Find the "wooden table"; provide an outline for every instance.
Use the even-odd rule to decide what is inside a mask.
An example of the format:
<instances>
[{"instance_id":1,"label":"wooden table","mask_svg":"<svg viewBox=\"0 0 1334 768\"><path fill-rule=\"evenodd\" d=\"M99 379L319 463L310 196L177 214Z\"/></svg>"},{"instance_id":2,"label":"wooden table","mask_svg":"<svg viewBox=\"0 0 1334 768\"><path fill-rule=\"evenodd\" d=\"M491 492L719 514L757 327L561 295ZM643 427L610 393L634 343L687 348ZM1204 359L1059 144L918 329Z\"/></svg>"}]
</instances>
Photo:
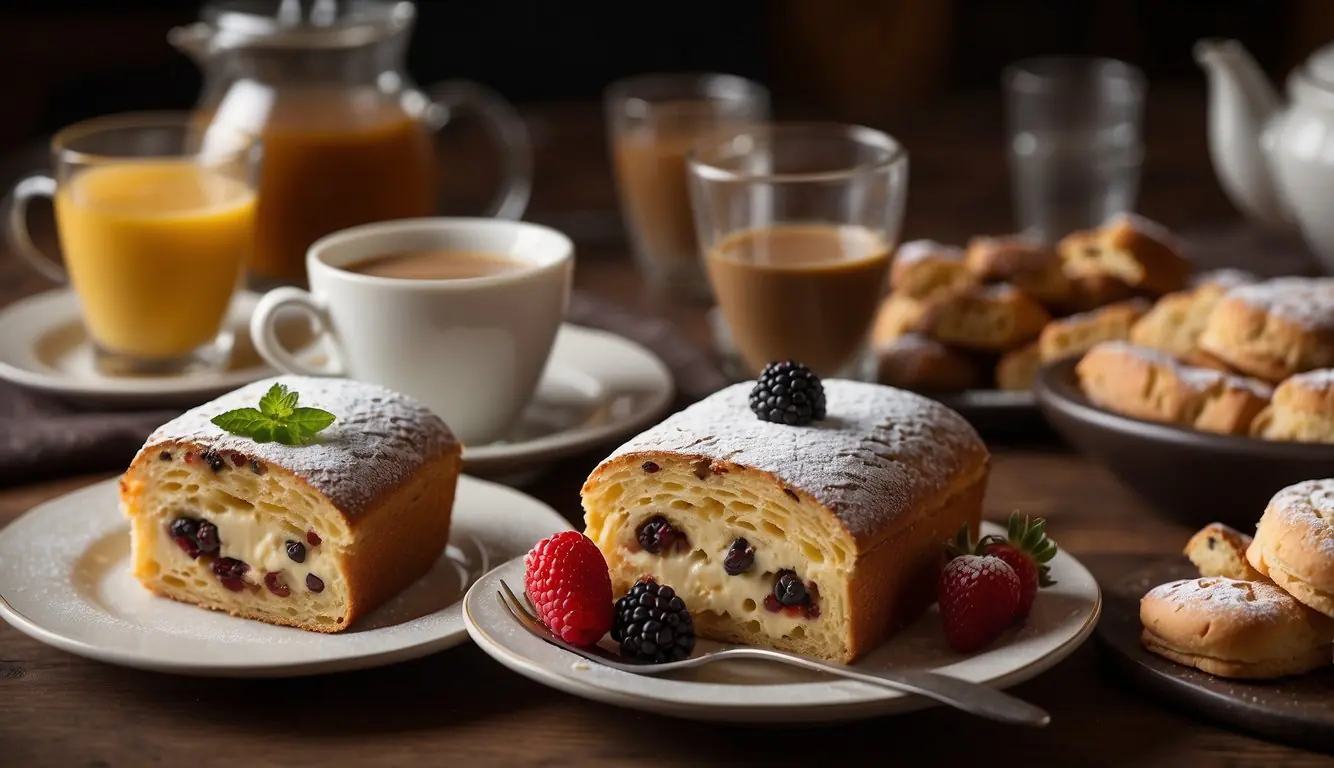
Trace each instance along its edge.
<instances>
[{"instance_id":1,"label":"wooden table","mask_svg":"<svg viewBox=\"0 0 1334 768\"><path fill-rule=\"evenodd\" d=\"M941 709L845 725L805 729L722 726L666 719L576 699L514 675L470 645L390 668L304 679L247 681L205 680L146 673L89 662L46 647L0 625L0 766L220 765L253 767L319 763L365 766L460 765L585 765L854 763L1135 766L1330 766L1329 758L1235 734L1166 707L1121 684L1090 642L1059 666L1013 691L1054 713L1046 730L1021 730L994 725ZM985 510L990 519L1003 519L1013 508L1049 518L1049 532L1106 584L1151 558L1177 552L1191 531L1158 517L1103 470L1053 445L1035 448L994 447L995 467ZM580 243L579 286L664 315L702 339L704 331L701 309L648 302L623 253L616 221L603 213L614 208L596 105L550 107L529 113L542 146L533 218L562 225ZM923 110L888 127L912 151L913 176L906 235L957 239L976 231L1002 232L1010 220L995 98L981 94ZM1150 103L1142 211L1177 227L1232 217L1207 168L1199 91L1159 91ZM578 521L578 486L604 449L562 463L528 491ZM42 501L101 478L97 475L0 491L0 526ZM37 287L0 266L0 286Z\"/></svg>"}]
</instances>

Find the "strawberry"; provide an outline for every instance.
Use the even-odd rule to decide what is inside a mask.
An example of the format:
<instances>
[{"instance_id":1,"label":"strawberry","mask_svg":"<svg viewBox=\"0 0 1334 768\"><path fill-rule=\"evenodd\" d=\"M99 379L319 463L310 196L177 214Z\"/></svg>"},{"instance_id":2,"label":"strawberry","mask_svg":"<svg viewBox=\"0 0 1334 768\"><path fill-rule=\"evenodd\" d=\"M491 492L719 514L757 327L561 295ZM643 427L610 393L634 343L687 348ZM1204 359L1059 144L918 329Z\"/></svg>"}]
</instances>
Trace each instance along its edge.
<instances>
[{"instance_id":1,"label":"strawberry","mask_svg":"<svg viewBox=\"0 0 1334 768\"><path fill-rule=\"evenodd\" d=\"M1020 580L1011 567L999 558L987 555L962 554L948 561L941 573L938 594L939 607L946 641L957 652L966 653L985 647L1001 635L1013 622L1020 595Z\"/></svg>"},{"instance_id":2,"label":"strawberry","mask_svg":"<svg viewBox=\"0 0 1334 768\"><path fill-rule=\"evenodd\" d=\"M589 538L580 532L565 531L537 543L525 557L525 589L542 622L558 637L575 646L590 646L596 644L612 627L614 605L609 571L603 554Z\"/></svg>"},{"instance_id":3,"label":"strawberry","mask_svg":"<svg viewBox=\"0 0 1334 768\"><path fill-rule=\"evenodd\" d=\"M1045 520L1041 518L1032 521L1026 516L1021 516L1016 510L1009 518L1006 536L990 535L978 542L977 552L1003 559L1015 572L1020 579L1021 590L1016 619L1022 619L1028 616L1039 588L1053 585L1048 564L1057 552L1057 545L1045 536Z\"/></svg>"}]
</instances>

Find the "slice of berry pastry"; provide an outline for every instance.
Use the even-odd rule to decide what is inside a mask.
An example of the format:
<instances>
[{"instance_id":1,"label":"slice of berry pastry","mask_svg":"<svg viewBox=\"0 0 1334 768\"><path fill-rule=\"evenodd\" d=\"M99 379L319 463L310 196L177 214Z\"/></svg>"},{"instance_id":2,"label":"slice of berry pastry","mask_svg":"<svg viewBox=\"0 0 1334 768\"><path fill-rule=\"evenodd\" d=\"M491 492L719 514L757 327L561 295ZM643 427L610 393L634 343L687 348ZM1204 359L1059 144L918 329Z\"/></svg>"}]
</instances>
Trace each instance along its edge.
<instances>
[{"instance_id":1,"label":"slice of berry pastry","mask_svg":"<svg viewBox=\"0 0 1334 768\"><path fill-rule=\"evenodd\" d=\"M820 381L801 365L782 363L768 367L758 383L733 385L671 417L622 446L594 470L582 488L587 534L606 555L616 595L624 594L644 576L671 587L691 611L697 636L772 647L835 661L853 661L875 647L933 603L945 543L966 523L977 532L990 459L982 440L962 417L935 401L895 388L842 380Z\"/></svg>"},{"instance_id":2,"label":"slice of berry pastry","mask_svg":"<svg viewBox=\"0 0 1334 768\"><path fill-rule=\"evenodd\" d=\"M440 556L448 541L454 494L461 464L461 446L443 422L416 401L378 386L337 379L286 376L249 385L192 410L160 427L149 437L121 481L121 506L131 523L133 574L149 589L162 596L251 619L322 632L340 632L424 575Z\"/></svg>"}]
</instances>

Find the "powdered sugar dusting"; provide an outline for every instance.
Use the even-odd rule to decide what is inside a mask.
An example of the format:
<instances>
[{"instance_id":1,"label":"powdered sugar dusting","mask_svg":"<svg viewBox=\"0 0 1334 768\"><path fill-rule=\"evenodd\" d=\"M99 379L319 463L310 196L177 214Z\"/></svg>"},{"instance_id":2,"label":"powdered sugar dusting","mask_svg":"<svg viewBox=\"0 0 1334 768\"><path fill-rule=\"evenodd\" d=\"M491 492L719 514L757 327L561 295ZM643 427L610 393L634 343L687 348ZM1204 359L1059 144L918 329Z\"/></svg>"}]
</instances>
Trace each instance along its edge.
<instances>
[{"instance_id":1,"label":"powdered sugar dusting","mask_svg":"<svg viewBox=\"0 0 1334 768\"><path fill-rule=\"evenodd\" d=\"M1114 340L1099 343L1093 351L1110 352L1129 355L1154 365L1161 366L1171 371L1183 384L1199 391L1204 391L1220 385L1235 389L1245 389L1264 399L1270 399L1273 394L1273 388L1267 383L1251 378L1210 369L1186 365L1176 358L1161 350L1138 346L1122 340Z\"/></svg>"},{"instance_id":2,"label":"powdered sugar dusting","mask_svg":"<svg viewBox=\"0 0 1334 768\"><path fill-rule=\"evenodd\" d=\"M1281 490L1271 499L1264 516L1274 515L1287 520L1289 525L1313 532L1318 540L1306 544L1334 558L1334 479L1320 479L1301 482Z\"/></svg>"},{"instance_id":3,"label":"powdered sugar dusting","mask_svg":"<svg viewBox=\"0 0 1334 768\"><path fill-rule=\"evenodd\" d=\"M221 451L233 451L283 468L304 479L346 515L354 519L380 494L391 490L431 458L460 446L448 428L437 416L411 398L376 385L335 378L283 376L250 384L189 411L155 430L139 453L157 453L165 442L191 443ZM226 410L257 406L261 397L276 382L300 394L299 405L321 408L334 414L337 420L306 446L289 446L274 442L262 443L223 431L209 421Z\"/></svg>"},{"instance_id":4,"label":"powdered sugar dusting","mask_svg":"<svg viewBox=\"0 0 1334 768\"><path fill-rule=\"evenodd\" d=\"M987 462L989 454L978 434L960 415L937 402L903 390L866 383L831 379L824 382L828 418L802 428L763 422L748 409L752 383L737 383L674 415L618 448L608 460L635 453L670 452L728 462L770 473L790 487L802 490L830 509L859 544L869 543L891 527L897 519L948 488L959 476L975 473Z\"/></svg>"},{"instance_id":5,"label":"powdered sugar dusting","mask_svg":"<svg viewBox=\"0 0 1334 768\"><path fill-rule=\"evenodd\" d=\"M932 257L956 260L963 258L963 250L959 247L940 243L929 239L920 239L903 243L898 247L895 257L896 263L910 263L920 261Z\"/></svg>"},{"instance_id":6,"label":"powdered sugar dusting","mask_svg":"<svg viewBox=\"0 0 1334 768\"><path fill-rule=\"evenodd\" d=\"M1284 381L1280 386L1285 388L1298 387L1317 392L1325 391L1334 387L1334 369L1325 368L1293 375Z\"/></svg>"},{"instance_id":7,"label":"powdered sugar dusting","mask_svg":"<svg viewBox=\"0 0 1334 768\"><path fill-rule=\"evenodd\" d=\"M1224 297L1224 301L1239 301L1308 330L1334 335L1334 278L1283 277L1251 285L1245 285L1229 290Z\"/></svg>"},{"instance_id":8,"label":"powdered sugar dusting","mask_svg":"<svg viewBox=\"0 0 1334 768\"><path fill-rule=\"evenodd\" d=\"M1276 586L1267 582L1240 581L1224 577L1202 577L1195 579L1174 581L1155 587L1146 594L1145 599L1162 601L1176 605L1201 610L1216 608L1233 616L1243 616L1252 621L1274 622L1286 615L1291 615L1298 604L1293 598Z\"/></svg>"},{"instance_id":9,"label":"powdered sugar dusting","mask_svg":"<svg viewBox=\"0 0 1334 768\"><path fill-rule=\"evenodd\" d=\"M1190 287L1215 286L1226 290L1246 285L1254 284L1261 281L1260 277L1248 271L1234 268L1224 268L1203 272L1192 276L1189 281Z\"/></svg>"}]
</instances>

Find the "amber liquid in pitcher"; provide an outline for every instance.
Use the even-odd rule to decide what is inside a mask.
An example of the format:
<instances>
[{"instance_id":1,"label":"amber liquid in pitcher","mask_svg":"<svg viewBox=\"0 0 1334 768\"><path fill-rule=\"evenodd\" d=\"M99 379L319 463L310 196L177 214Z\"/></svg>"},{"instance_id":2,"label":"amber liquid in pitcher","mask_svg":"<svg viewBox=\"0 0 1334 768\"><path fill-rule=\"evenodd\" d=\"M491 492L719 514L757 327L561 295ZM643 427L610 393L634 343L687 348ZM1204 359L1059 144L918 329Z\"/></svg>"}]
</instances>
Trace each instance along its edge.
<instances>
[{"instance_id":1,"label":"amber liquid in pitcher","mask_svg":"<svg viewBox=\"0 0 1334 768\"><path fill-rule=\"evenodd\" d=\"M306 280L305 255L312 242L339 229L382 220L428 216L435 212L437 182L433 134L420 121L378 93L361 93L338 90L285 91L276 101L260 132L263 142L263 160L260 175L255 247L249 267L253 276L269 281L302 283Z\"/></svg>"}]
</instances>

